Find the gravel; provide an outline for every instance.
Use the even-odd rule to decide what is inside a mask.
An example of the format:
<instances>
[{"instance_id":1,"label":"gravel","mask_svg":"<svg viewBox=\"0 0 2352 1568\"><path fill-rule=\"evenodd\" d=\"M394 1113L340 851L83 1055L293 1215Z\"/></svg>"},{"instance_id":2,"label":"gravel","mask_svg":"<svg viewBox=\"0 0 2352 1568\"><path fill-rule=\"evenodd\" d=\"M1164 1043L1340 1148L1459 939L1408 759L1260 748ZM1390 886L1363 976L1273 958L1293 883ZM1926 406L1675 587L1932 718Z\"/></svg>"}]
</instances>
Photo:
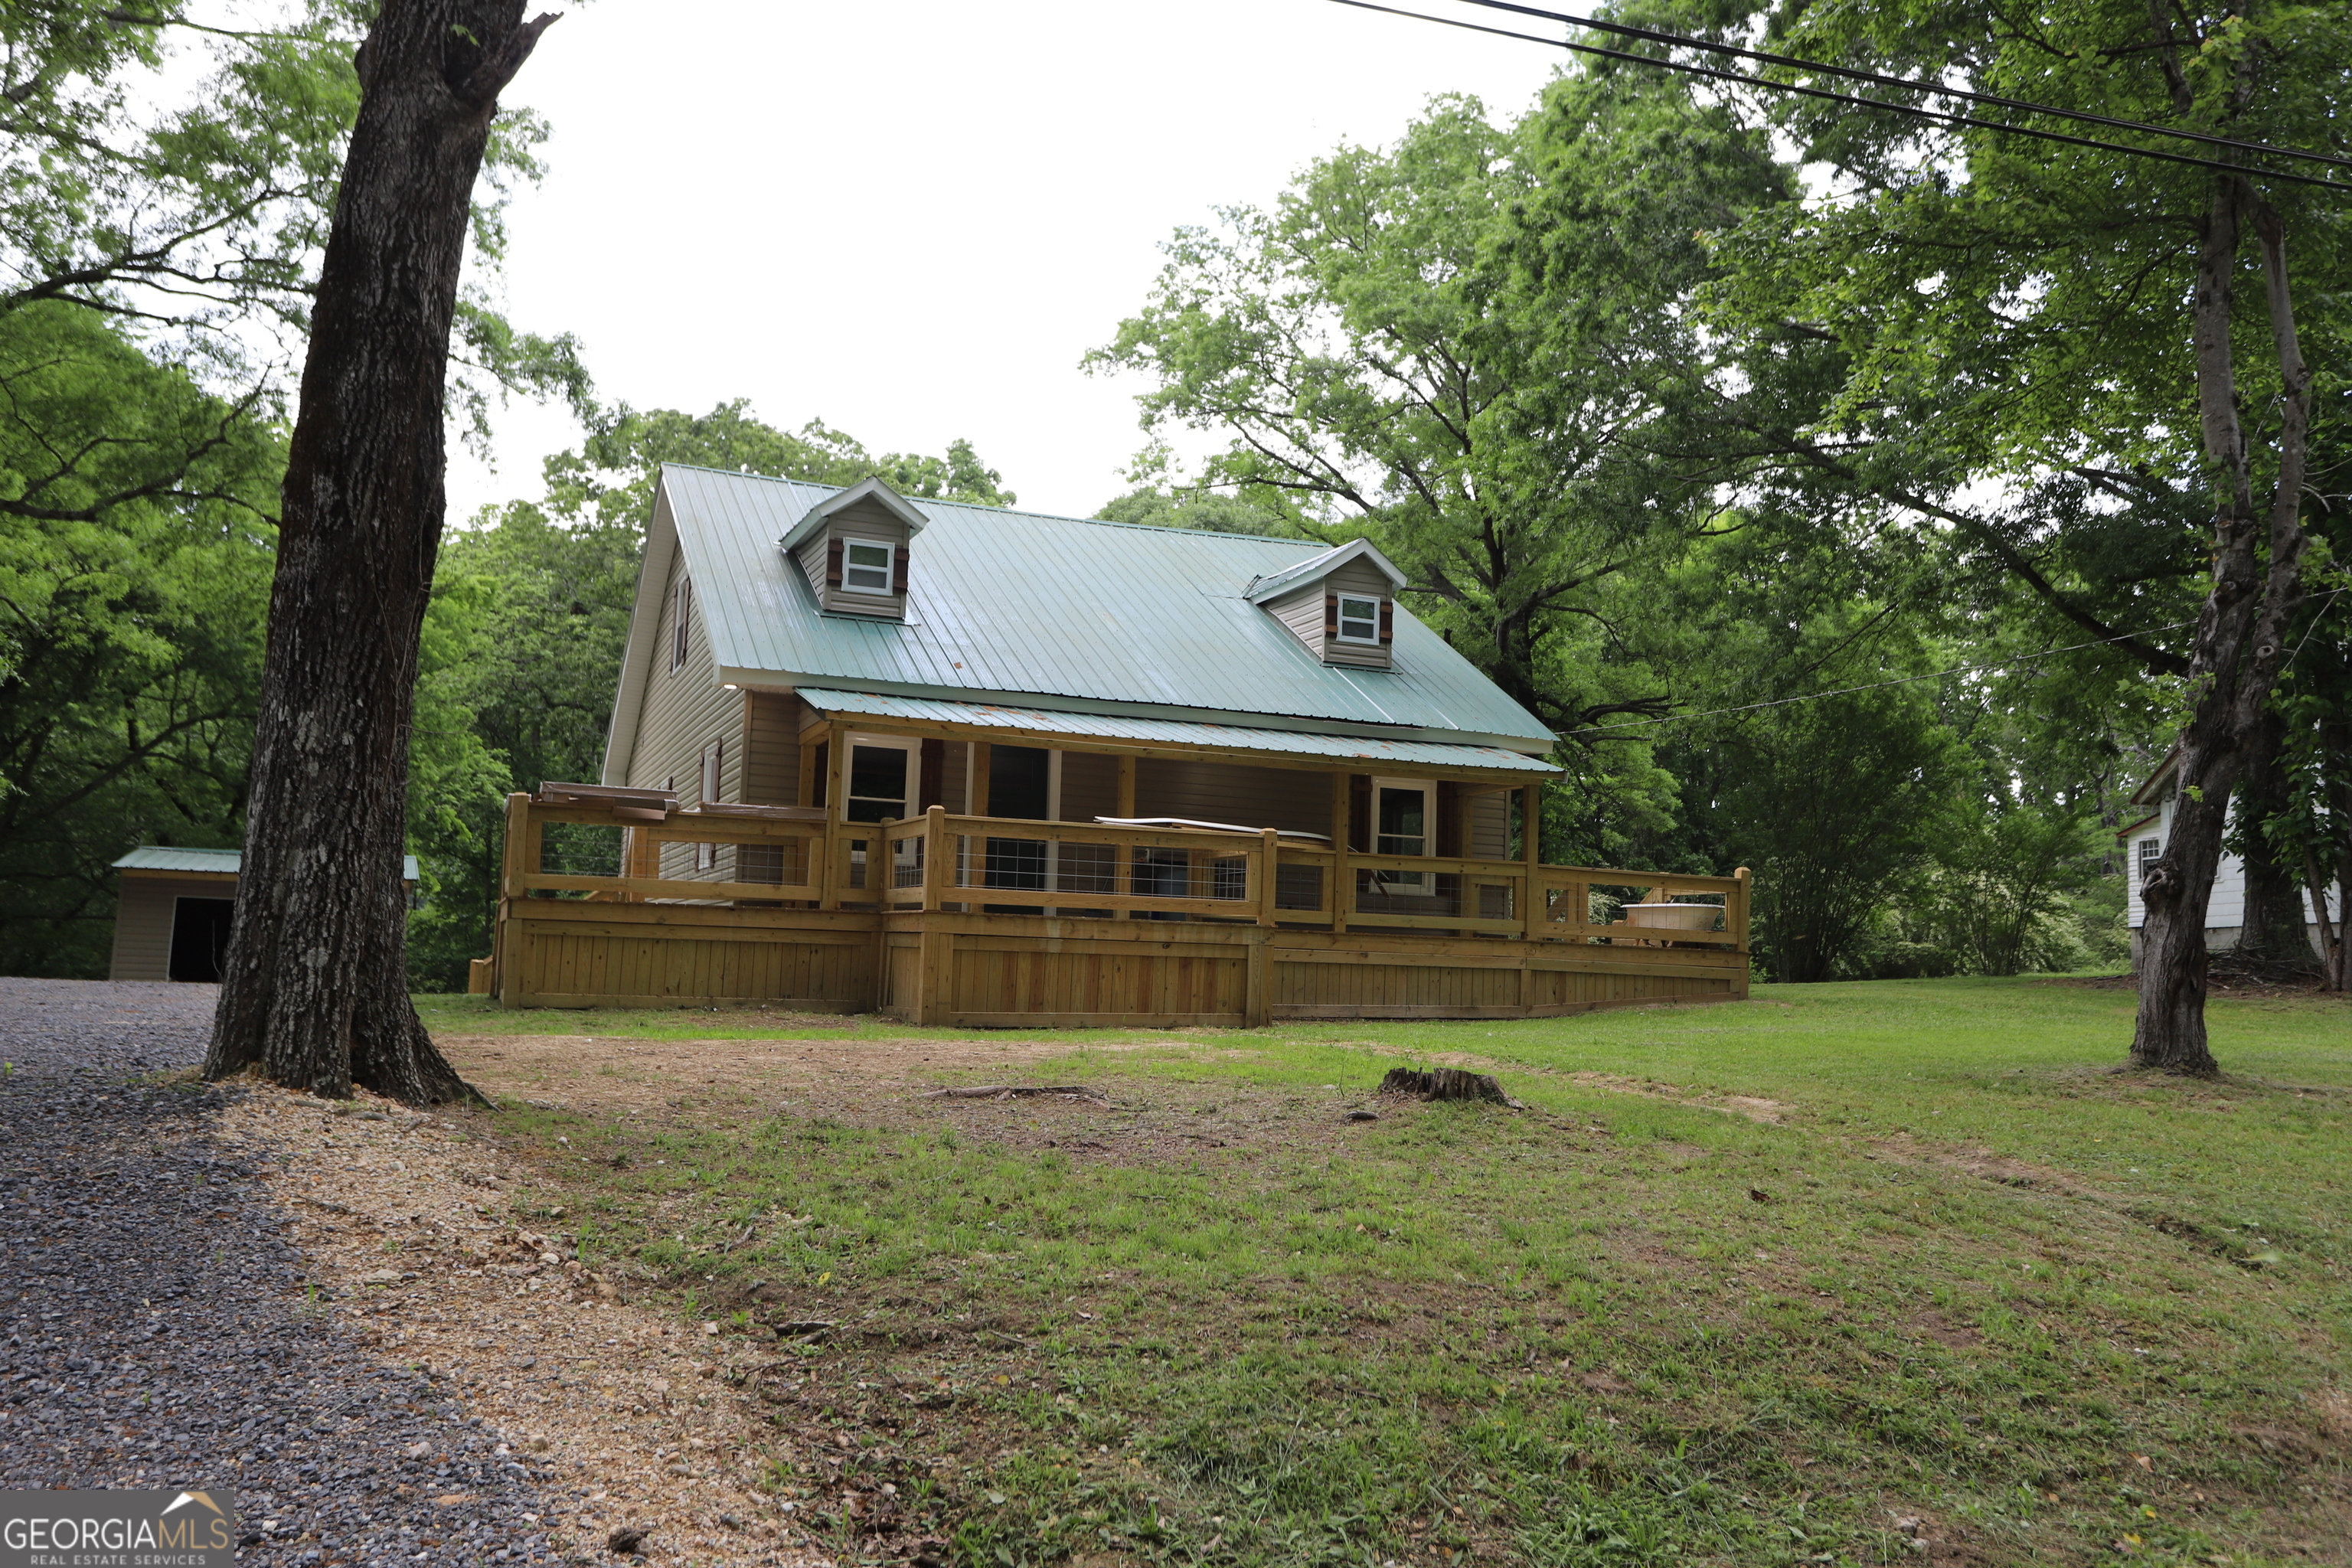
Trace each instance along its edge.
<instances>
[{"instance_id":1,"label":"gravel","mask_svg":"<svg viewBox=\"0 0 2352 1568\"><path fill-rule=\"evenodd\" d=\"M303 1258L279 1236L289 1224L256 1180L270 1151L229 1143L216 1121L241 1090L137 1081L134 1077L200 1062L215 994L214 986L0 979L0 1489L153 1487L226 1489L236 1496L246 1563L322 1567L334 1563L554 1563L545 1531L553 1521L528 1456L509 1455L431 1372L385 1363L333 1326L306 1289Z\"/></svg>"}]
</instances>

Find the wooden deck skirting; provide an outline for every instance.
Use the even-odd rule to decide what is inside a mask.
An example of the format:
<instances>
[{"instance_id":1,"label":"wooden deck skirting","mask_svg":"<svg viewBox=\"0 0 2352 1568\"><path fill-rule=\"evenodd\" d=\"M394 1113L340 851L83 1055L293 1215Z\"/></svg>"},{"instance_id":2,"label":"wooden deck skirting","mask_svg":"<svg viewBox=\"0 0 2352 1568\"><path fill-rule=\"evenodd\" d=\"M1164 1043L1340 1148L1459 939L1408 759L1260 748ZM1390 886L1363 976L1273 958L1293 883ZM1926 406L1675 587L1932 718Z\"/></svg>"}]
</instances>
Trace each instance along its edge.
<instances>
[{"instance_id":1,"label":"wooden deck skirting","mask_svg":"<svg viewBox=\"0 0 2352 1568\"><path fill-rule=\"evenodd\" d=\"M549 820L614 823L593 806L542 805L511 796L506 873L488 982L506 1007L653 1006L755 1003L808 1012L881 1012L911 1024L947 1026L1256 1026L1284 1020L1549 1016L1614 1006L1739 1000L1748 994L1747 872L1723 878L1296 848L1273 835L1180 833L945 815L878 825L695 819L690 812L635 831L657 841L802 845L792 883L541 875L538 829ZM1596 886L1724 896L1726 931L1691 933L1590 921L1588 891ZM1307 908L1294 875L1286 900L1276 867L1317 866L1319 903ZM1444 895L1456 912L1402 912ZM1004 870L1006 843L1019 847L1016 873Z\"/></svg>"}]
</instances>

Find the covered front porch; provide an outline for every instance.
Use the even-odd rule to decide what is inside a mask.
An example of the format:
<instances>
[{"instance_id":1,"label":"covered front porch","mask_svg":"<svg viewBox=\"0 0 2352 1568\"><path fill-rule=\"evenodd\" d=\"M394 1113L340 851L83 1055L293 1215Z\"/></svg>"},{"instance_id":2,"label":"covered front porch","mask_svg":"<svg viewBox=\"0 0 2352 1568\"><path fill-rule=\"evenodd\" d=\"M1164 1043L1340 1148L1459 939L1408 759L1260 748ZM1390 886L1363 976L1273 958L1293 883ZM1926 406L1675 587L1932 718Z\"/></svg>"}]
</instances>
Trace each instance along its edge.
<instances>
[{"instance_id":1,"label":"covered front porch","mask_svg":"<svg viewBox=\"0 0 2352 1568\"><path fill-rule=\"evenodd\" d=\"M870 710L895 700L803 692L812 720L793 736L797 776L788 805L704 799L680 809L675 791L555 784L511 799L496 951L475 983L511 1007L762 1003L820 1011L872 1011L940 1026L1260 1025L1282 1019L1532 1016L1641 1003L1732 1000L1747 994L1748 879L1545 865L1535 850L1544 763L1486 747L1237 732L1209 725L987 710L992 720ZM760 763L753 721L741 776L783 772Z\"/></svg>"}]
</instances>

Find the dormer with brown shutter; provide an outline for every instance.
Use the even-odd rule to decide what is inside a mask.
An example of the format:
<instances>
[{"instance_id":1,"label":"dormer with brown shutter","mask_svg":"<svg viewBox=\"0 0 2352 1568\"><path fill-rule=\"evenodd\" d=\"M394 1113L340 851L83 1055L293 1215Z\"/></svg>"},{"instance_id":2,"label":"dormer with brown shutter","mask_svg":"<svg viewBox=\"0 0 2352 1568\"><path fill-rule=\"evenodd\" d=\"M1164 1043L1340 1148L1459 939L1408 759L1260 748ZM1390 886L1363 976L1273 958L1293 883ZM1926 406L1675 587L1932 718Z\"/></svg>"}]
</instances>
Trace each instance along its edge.
<instances>
[{"instance_id":1,"label":"dormer with brown shutter","mask_svg":"<svg viewBox=\"0 0 2352 1568\"><path fill-rule=\"evenodd\" d=\"M1403 574L1369 542L1360 539L1251 584L1244 596L1275 616L1313 654L1326 664L1379 669L1391 668L1395 612L1394 595L1407 584Z\"/></svg>"},{"instance_id":2,"label":"dormer with brown shutter","mask_svg":"<svg viewBox=\"0 0 2352 1568\"><path fill-rule=\"evenodd\" d=\"M804 573L823 609L829 613L895 620L905 619L914 541L927 522L922 511L878 479L868 479L816 504L780 542Z\"/></svg>"}]
</instances>

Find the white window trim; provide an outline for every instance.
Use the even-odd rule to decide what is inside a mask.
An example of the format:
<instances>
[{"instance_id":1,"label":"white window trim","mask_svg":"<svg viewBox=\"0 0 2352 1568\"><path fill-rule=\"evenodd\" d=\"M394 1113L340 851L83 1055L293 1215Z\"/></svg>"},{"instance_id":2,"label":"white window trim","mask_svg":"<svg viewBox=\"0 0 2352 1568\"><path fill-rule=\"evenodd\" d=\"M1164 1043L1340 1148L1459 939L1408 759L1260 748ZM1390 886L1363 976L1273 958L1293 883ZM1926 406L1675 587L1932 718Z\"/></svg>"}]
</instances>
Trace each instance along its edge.
<instances>
[{"instance_id":1,"label":"white window trim","mask_svg":"<svg viewBox=\"0 0 2352 1568\"><path fill-rule=\"evenodd\" d=\"M1337 640L1360 645L1377 645L1379 641L1379 627L1381 605L1384 602L1380 596L1357 594L1339 593L1334 595L1338 601ZM1346 614L1347 604L1351 599L1369 604L1373 607L1370 618L1371 628L1370 635L1359 637L1350 634L1346 630L1349 617Z\"/></svg>"},{"instance_id":2,"label":"white window trim","mask_svg":"<svg viewBox=\"0 0 2352 1568\"><path fill-rule=\"evenodd\" d=\"M1380 826L1381 792L1385 789L1410 790L1421 794L1423 804L1423 826L1421 857L1433 857L1436 854L1438 793L1435 780L1422 778L1386 778L1375 776L1371 781L1369 834L1372 855L1390 853L1381 847ZM1429 872L1389 870L1375 873L1380 881L1395 891L1421 894L1435 891Z\"/></svg>"},{"instance_id":3,"label":"white window trim","mask_svg":"<svg viewBox=\"0 0 2352 1568\"><path fill-rule=\"evenodd\" d=\"M698 805L716 803L723 786L724 740L714 740L701 751L698 778ZM699 871L714 870L717 866L719 847L715 843L702 842L696 845L696 869Z\"/></svg>"},{"instance_id":4,"label":"white window trim","mask_svg":"<svg viewBox=\"0 0 2352 1568\"><path fill-rule=\"evenodd\" d=\"M673 587L673 622L669 668L672 674L684 668L688 662L690 650L690 616L692 605L691 576L681 574Z\"/></svg>"},{"instance_id":5,"label":"white window trim","mask_svg":"<svg viewBox=\"0 0 2352 1568\"><path fill-rule=\"evenodd\" d=\"M842 535L843 554L841 592L887 597L895 595L896 546L891 542L873 538ZM882 568L884 582L879 590L852 585L850 575L853 569L849 557L851 548L861 545L881 550L886 560ZM860 567L856 570L871 570L871 567Z\"/></svg>"},{"instance_id":6,"label":"white window trim","mask_svg":"<svg viewBox=\"0 0 2352 1568\"><path fill-rule=\"evenodd\" d=\"M2144 884L2154 862L2161 857L2161 837L2151 836L2137 840L2135 850L2136 887Z\"/></svg>"},{"instance_id":7,"label":"white window trim","mask_svg":"<svg viewBox=\"0 0 2352 1568\"><path fill-rule=\"evenodd\" d=\"M920 742L919 738L852 732L845 739L850 751L843 757L841 812L845 820L849 803L854 797L850 792L856 748L900 750L908 754L906 780L908 793L900 805L910 809L920 799Z\"/></svg>"}]
</instances>

